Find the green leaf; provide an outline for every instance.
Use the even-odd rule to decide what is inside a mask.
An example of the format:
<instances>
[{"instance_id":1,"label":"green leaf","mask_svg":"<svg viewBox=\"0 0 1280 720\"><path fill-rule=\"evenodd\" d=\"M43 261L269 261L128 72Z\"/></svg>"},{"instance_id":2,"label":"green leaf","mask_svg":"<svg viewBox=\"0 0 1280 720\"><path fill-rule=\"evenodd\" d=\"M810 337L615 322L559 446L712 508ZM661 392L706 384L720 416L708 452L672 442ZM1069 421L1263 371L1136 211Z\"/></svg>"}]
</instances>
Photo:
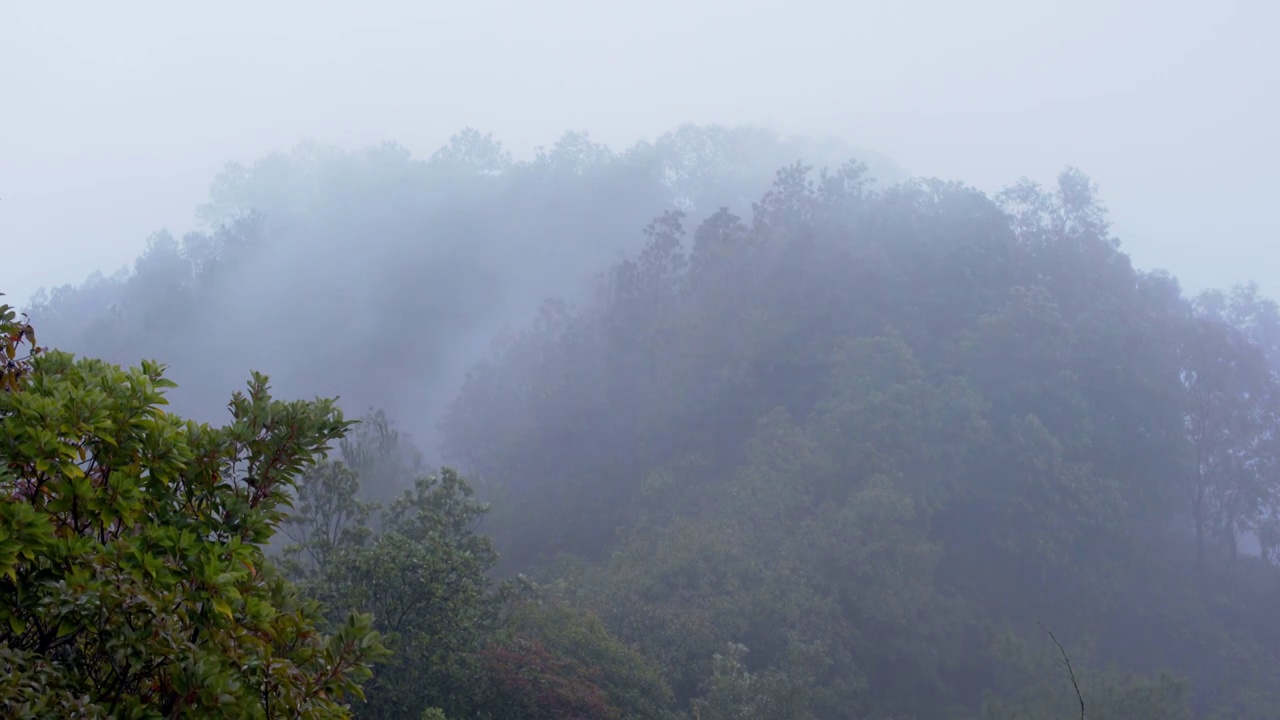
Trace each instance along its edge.
<instances>
[{"instance_id":1,"label":"green leaf","mask_svg":"<svg viewBox=\"0 0 1280 720\"><path fill-rule=\"evenodd\" d=\"M230 620L235 620L229 604L225 600L219 599L215 599L213 602L213 606L216 611L226 616Z\"/></svg>"}]
</instances>

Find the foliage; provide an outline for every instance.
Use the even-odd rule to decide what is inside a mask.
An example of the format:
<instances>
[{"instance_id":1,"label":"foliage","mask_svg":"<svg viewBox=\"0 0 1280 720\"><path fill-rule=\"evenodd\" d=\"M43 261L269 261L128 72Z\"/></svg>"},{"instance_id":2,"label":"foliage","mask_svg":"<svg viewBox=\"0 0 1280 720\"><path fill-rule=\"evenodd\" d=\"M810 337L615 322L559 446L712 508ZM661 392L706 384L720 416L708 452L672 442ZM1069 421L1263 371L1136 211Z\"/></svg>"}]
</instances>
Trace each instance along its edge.
<instances>
[{"instance_id":1,"label":"foliage","mask_svg":"<svg viewBox=\"0 0 1280 720\"><path fill-rule=\"evenodd\" d=\"M383 649L367 615L348 615L327 636L318 631L319 609L296 594L264 557L263 548L280 524L292 484L348 425L331 401L283 402L270 398L266 376L255 374L247 390L231 399L232 424L220 429L187 421L164 411L164 389L174 386L155 362L126 370L103 361L52 352L35 359L17 387L0 395L0 560L0 702L13 717L344 717Z\"/></svg>"},{"instance_id":2,"label":"foliage","mask_svg":"<svg viewBox=\"0 0 1280 720\"><path fill-rule=\"evenodd\" d=\"M36 343L34 327L28 320L26 315L22 315L22 321L18 322L18 316L12 307L6 304L0 304L0 337L3 341L3 355L0 359L3 363L0 367L0 389L10 393L19 390L31 371L31 360L43 350ZM23 348L24 344L28 345L24 355Z\"/></svg>"},{"instance_id":3,"label":"foliage","mask_svg":"<svg viewBox=\"0 0 1280 720\"><path fill-rule=\"evenodd\" d=\"M1256 667L1273 667L1280 658L1247 638L1274 635L1259 601L1274 584L1275 568L1241 557L1240 540L1255 532L1271 549L1277 536L1276 354L1280 313L1248 287L1188 300L1168 276L1136 271L1117 245L1091 181L1069 169L1050 190L1022 182L993 200L960 185L924 180L876 190L856 164L816 175L802 164L784 168L746 220L727 210L707 217L686 237L687 214L667 212L648 226L645 247L613 268L586 302L546 304L543 315L474 368L443 424L445 451L481 477L480 490L495 500L492 529L509 571L534 571L566 601L598 613L613 633L665 667L679 706L755 712L732 678L805 678L791 658L812 645L827 659L797 711L820 717L927 717L1000 705L983 691L1022 697L1005 679L1018 663L998 650L1000 631L1033 638L1042 619L1097 650L1082 664L1095 692L1122 707L1152 682L1151 712L1260 707L1280 701L1267 680L1219 670L1203 655L1233 637ZM1189 701L1180 682L1158 679L1166 668L1189 678ZM752 648L748 656L723 654L731 642Z\"/></svg>"},{"instance_id":4,"label":"foliage","mask_svg":"<svg viewBox=\"0 0 1280 720\"><path fill-rule=\"evenodd\" d=\"M375 628L394 651L367 685L367 701L358 707L359 716L372 718L414 716L435 708L453 716L465 712L471 702L470 676L476 673L474 654L494 624L502 597L487 575L498 559L488 539L475 533L475 525L486 508L472 499L470 486L450 468L421 478L378 515L380 529L375 532L367 523L375 509L356 499L359 477L343 463L331 463L303 477L299 493L302 498L290 520L296 527L322 529L298 534L302 543L286 548L286 556L314 558L314 563L293 565L306 592L324 604L333 623L352 610L371 614ZM348 444L347 456L363 456Z\"/></svg>"},{"instance_id":5,"label":"foliage","mask_svg":"<svg viewBox=\"0 0 1280 720\"><path fill-rule=\"evenodd\" d=\"M693 715L699 720L764 720L773 718L791 720L817 720L810 709L814 702L813 677L799 668L786 672L771 670L753 673L745 666L746 646L731 642L724 652L715 654L711 676L708 682L706 694L693 702Z\"/></svg>"},{"instance_id":6,"label":"foliage","mask_svg":"<svg viewBox=\"0 0 1280 720\"><path fill-rule=\"evenodd\" d=\"M573 660L554 655L538 642L518 639L486 647L481 654L485 677L490 688L482 705L484 716L500 720L620 720L625 716L609 700L597 683L598 673Z\"/></svg>"},{"instance_id":7,"label":"foliage","mask_svg":"<svg viewBox=\"0 0 1280 720\"><path fill-rule=\"evenodd\" d=\"M372 533L367 524L378 505L361 501L356 497L359 487L358 475L343 463L326 461L319 464L306 473L298 488L293 504L293 512L284 520L285 535L294 542L285 549L286 565L294 577L304 577L330 564L335 554L346 548L364 546Z\"/></svg>"},{"instance_id":8,"label":"foliage","mask_svg":"<svg viewBox=\"0 0 1280 720\"><path fill-rule=\"evenodd\" d=\"M1004 635L998 645L1008 660L1010 690L1006 695L987 693L980 717L984 720L1013 720L1024 718L1073 720L1081 716L1114 720L1188 720L1193 716L1190 701L1190 687L1186 680L1166 672L1144 677L1113 670L1080 672L1077 656L1074 662L1065 649L1059 646L1055 655L1038 652L1034 646L1052 642L1056 638L1040 636L1039 643Z\"/></svg>"},{"instance_id":9,"label":"foliage","mask_svg":"<svg viewBox=\"0 0 1280 720\"><path fill-rule=\"evenodd\" d=\"M513 604L504 622L498 647L510 649L526 642L525 647L537 646L557 657L569 659L590 669L589 678L624 718L672 718L673 695L658 666L635 649L614 636L597 615L560 602L537 602L525 600Z\"/></svg>"},{"instance_id":10,"label":"foliage","mask_svg":"<svg viewBox=\"0 0 1280 720\"><path fill-rule=\"evenodd\" d=\"M241 367L269 367L280 392L298 394L320 389L343 398L350 413L382 407L425 440L467 367L482 358L494 333L529 319L544 295L586 291L590 275L639 246L636 229L673 204L702 213L726 204L745 211L777 165L801 156L842 161L851 151L840 144L787 138L763 129L687 125L626 149L609 149L580 132L567 132L529 158L513 158L497 138L470 128L459 132L433 153L418 157L393 143L348 150L307 142L246 164L230 163L211 182L208 199L195 213L204 227L183 236L157 231L132 266L38 293L26 309L60 348L124 363L139 355L165 359L182 386L170 397L176 409L198 420L213 420L225 397L241 383ZM383 488L366 475L364 500L387 501L404 488ZM875 170L882 179L898 173L890 162L879 161ZM246 326L271 328L245 343Z\"/></svg>"},{"instance_id":11,"label":"foliage","mask_svg":"<svg viewBox=\"0 0 1280 720\"><path fill-rule=\"evenodd\" d=\"M289 565L306 593L323 602L334 622L350 609L370 613L393 652L366 687L367 701L355 707L359 716L377 718L439 713L449 717L513 718L518 717L672 717L672 694L655 665L612 635L598 618L560 603L541 603L536 589L526 583L494 582L488 576L498 559L490 541L475 530L488 507L475 501L469 483L449 467L414 480L413 487L383 509L357 500L361 476L341 462L322 463L303 476L290 523L300 543L285 548L286 557L313 559ZM369 440L395 435L388 422L373 432L353 433L343 445L343 453L368 471L383 467L396 444ZM378 530L366 524L376 517Z\"/></svg>"},{"instance_id":12,"label":"foliage","mask_svg":"<svg viewBox=\"0 0 1280 720\"><path fill-rule=\"evenodd\" d=\"M957 183L923 179L885 186L857 161L815 171L794 156L830 160L832 149L717 128L686 128L618 154L574 132L527 161L515 161L492 137L466 131L424 162L391 145L353 154L309 146L222 174L203 213L221 229L177 240L159 235L128 274L53 292L32 308L37 319L109 359L145 345L203 381L191 404L220 392L236 359L272 362L297 389L319 387L380 408L340 441L340 457L298 468L283 568L336 632L350 612L368 613L393 650L354 711L365 717L944 718L1078 717L1083 697L1093 718L1269 718L1280 703L1280 628L1273 620L1280 561L1280 308L1250 285L1188 296L1167 273L1137 270L1121 249L1092 181L1070 168L1047 188L1025 180L992 197ZM428 433L450 466L430 475L418 449L390 420L407 418L418 431L444 416ZM31 394L27 360L9 350L8 384ZM12 343L35 342L11 312L3 330ZM246 317L274 330L241 344ZM763 166L782 168L757 198ZM1062 649L1047 640L1039 623L1052 624Z\"/></svg>"}]
</instances>

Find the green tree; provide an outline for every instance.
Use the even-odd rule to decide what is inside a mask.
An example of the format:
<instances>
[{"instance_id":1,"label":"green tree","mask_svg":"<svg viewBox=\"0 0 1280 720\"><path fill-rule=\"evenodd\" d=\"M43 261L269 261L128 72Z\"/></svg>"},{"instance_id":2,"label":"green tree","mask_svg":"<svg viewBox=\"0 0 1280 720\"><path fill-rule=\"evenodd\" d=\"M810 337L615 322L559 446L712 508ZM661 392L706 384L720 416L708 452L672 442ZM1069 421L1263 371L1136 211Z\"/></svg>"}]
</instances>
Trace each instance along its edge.
<instances>
[{"instance_id":1,"label":"green tree","mask_svg":"<svg viewBox=\"0 0 1280 720\"><path fill-rule=\"evenodd\" d=\"M340 466L307 477L312 486L303 490L304 496L320 498L300 507L294 522L303 527L336 527L325 519L336 515L328 508L351 508L336 536L313 533L306 544L286 549L287 553L312 555L319 559L301 585L326 607L331 621L338 625L348 612L371 613L374 628L385 636L392 653L367 685L368 700L357 708L360 717L383 718L413 717L435 707L452 716L468 716L480 673L475 654L495 627L504 595L488 575L498 559L489 539L475 530L487 507L475 500L468 483L450 468L421 478L380 514L377 532L364 525L351 472ZM343 482L330 482L339 475Z\"/></svg>"},{"instance_id":2,"label":"green tree","mask_svg":"<svg viewBox=\"0 0 1280 720\"><path fill-rule=\"evenodd\" d=\"M817 720L811 709L821 691L814 687L816 678L811 667L790 667L791 672L775 669L770 669L753 673L746 666L747 647L737 643L729 643L724 652L714 655L712 673L706 685L706 693L693 702L693 716L698 720Z\"/></svg>"},{"instance_id":3,"label":"green tree","mask_svg":"<svg viewBox=\"0 0 1280 720\"><path fill-rule=\"evenodd\" d=\"M293 542L285 548L286 566L293 577L300 578L312 575L328 565L336 553L345 548L363 546L373 534L368 522L379 506L358 499L359 475L343 463L325 460L307 471L298 484L292 510L284 522L284 535Z\"/></svg>"},{"instance_id":4,"label":"green tree","mask_svg":"<svg viewBox=\"0 0 1280 720\"><path fill-rule=\"evenodd\" d=\"M1187 484L1190 509L1195 531L1197 568L1205 573L1207 543L1215 539L1230 550L1231 559L1236 559L1239 533L1255 529L1268 511L1276 490L1272 473L1275 429L1280 418L1280 391L1263 350L1209 306L1201 303L1191 321L1182 349L1184 385L1186 389L1185 429L1194 455Z\"/></svg>"},{"instance_id":5,"label":"green tree","mask_svg":"<svg viewBox=\"0 0 1280 720\"><path fill-rule=\"evenodd\" d=\"M283 402L270 398L267 377L255 373L246 393L235 393L230 404L232 424L218 429L165 413L163 366L148 361L128 370L103 361L51 351L33 360L15 388L0 395L0 701L10 717L348 717L348 701L361 697L360 685L384 651L369 615L348 615L330 636L318 632L319 608L299 596L266 559L263 549L280 525L293 483L349 426L330 400ZM2 320L11 331L13 320L4 307Z\"/></svg>"}]
</instances>

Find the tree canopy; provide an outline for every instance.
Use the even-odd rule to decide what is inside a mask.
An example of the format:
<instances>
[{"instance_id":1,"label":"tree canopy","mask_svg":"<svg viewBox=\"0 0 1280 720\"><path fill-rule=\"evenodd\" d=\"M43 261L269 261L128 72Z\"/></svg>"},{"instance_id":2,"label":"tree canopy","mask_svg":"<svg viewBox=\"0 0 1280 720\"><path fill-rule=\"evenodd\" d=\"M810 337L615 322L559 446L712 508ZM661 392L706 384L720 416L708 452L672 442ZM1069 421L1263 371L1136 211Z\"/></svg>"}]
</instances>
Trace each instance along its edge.
<instances>
[{"instance_id":1,"label":"tree canopy","mask_svg":"<svg viewBox=\"0 0 1280 720\"><path fill-rule=\"evenodd\" d=\"M292 483L347 425L331 401L285 403L269 397L266 377L255 375L247 390L231 399L232 423L222 429L194 423L165 412L163 367L150 361L130 369L54 351L7 369L0 407L0 703L8 717L158 718L163 717L346 717L346 699L360 696L360 685L383 648L368 615L348 615L328 635L318 631L318 606L297 594L267 562L262 549L282 519ZM34 330L3 305L0 317L9 359L24 340L34 343Z\"/></svg>"},{"instance_id":2,"label":"tree canopy","mask_svg":"<svg viewBox=\"0 0 1280 720\"><path fill-rule=\"evenodd\" d=\"M1121 248L1093 182L1072 168L1047 187L1023 181L992 197L960 183L880 177L835 149L725 129L689 127L619 154L572 133L530 161L514 161L492 138L468 131L424 162L390 146L355 154L307 147L220 175L202 212L218 228L177 242L161 235L128 274L50 293L31 307L42 336L108 360L23 351L35 333L8 310L0 435L8 501L0 550L10 676L0 690L39 716L55 706L144 708L153 696L262 717L268 695L289 706L373 718L782 718L908 720L1273 718L1280 703L1280 444L1280 308L1250 284L1190 295L1167 273L1136 268ZM198 387L185 400L196 414L231 373L265 365L293 392L340 394L363 420L346 422L334 401L277 402L259 375L231 402L232 424L219 430L163 412L161 365L125 370L111 363L140 352L165 357Z\"/></svg>"}]
</instances>

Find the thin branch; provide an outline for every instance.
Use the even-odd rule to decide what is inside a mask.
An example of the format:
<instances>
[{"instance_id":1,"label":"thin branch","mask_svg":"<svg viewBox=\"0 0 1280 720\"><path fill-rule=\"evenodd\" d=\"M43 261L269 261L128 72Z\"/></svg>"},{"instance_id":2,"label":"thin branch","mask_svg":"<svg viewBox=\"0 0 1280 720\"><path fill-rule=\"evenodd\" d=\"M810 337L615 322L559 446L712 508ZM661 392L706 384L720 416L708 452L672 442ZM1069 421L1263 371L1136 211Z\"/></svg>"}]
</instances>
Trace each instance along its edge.
<instances>
[{"instance_id":1,"label":"thin branch","mask_svg":"<svg viewBox=\"0 0 1280 720\"><path fill-rule=\"evenodd\" d=\"M1074 688L1080 707L1080 716L1081 720L1085 720L1085 703L1069 659L1065 650L1052 631L1045 627L1041 622L1036 623L1048 634L1058 648L1064 661Z\"/></svg>"}]
</instances>

